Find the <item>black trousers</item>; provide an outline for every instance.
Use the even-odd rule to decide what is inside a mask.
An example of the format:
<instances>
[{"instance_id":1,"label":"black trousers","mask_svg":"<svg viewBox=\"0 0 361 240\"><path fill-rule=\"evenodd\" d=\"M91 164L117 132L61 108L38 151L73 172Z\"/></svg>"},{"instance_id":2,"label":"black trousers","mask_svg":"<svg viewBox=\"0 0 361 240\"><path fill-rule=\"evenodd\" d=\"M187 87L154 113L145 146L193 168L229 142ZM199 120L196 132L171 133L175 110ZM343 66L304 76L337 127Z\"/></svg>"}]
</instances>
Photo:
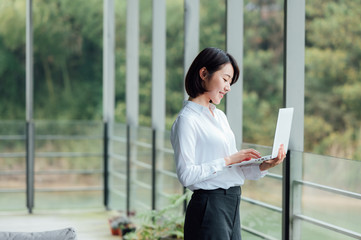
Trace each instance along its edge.
<instances>
[{"instance_id":1,"label":"black trousers","mask_svg":"<svg viewBox=\"0 0 361 240\"><path fill-rule=\"evenodd\" d=\"M205 190L196 190L193 194L186 211L184 230L184 240L241 240L241 234L239 208L241 195L241 188L239 187L232 187L226 190L225 189Z\"/></svg>"}]
</instances>

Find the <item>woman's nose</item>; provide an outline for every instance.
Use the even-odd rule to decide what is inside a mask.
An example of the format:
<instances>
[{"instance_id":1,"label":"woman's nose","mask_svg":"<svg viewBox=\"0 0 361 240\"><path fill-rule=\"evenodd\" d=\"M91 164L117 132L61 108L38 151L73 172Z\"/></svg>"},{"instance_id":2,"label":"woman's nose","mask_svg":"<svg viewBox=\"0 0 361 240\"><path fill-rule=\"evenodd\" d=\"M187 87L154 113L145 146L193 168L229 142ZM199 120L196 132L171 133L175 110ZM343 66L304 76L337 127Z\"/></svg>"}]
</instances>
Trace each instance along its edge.
<instances>
[{"instance_id":1,"label":"woman's nose","mask_svg":"<svg viewBox=\"0 0 361 240\"><path fill-rule=\"evenodd\" d=\"M227 92L231 90L230 84L228 82L225 87L225 89Z\"/></svg>"}]
</instances>

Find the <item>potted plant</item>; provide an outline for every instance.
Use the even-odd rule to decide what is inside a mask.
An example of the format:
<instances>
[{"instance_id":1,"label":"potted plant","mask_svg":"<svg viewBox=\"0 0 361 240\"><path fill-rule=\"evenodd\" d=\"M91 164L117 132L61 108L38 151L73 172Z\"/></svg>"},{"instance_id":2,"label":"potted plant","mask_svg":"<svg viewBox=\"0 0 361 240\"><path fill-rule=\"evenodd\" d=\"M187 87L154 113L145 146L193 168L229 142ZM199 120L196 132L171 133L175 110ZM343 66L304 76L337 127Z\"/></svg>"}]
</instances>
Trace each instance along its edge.
<instances>
[{"instance_id":1,"label":"potted plant","mask_svg":"<svg viewBox=\"0 0 361 240\"><path fill-rule=\"evenodd\" d=\"M119 234L121 238L127 234L135 231L136 229L135 225L130 221L126 218L124 220L119 223Z\"/></svg>"},{"instance_id":2,"label":"potted plant","mask_svg":"<svg viewBox=\"0 0 361 240\"><path fill-rule=\"evenodd\" d=\"M127 233L130 232L135 231L135 227L134 225L127 217L119 215L116 215L109 219L110 230L111 230L112 235L120 235L121 237Z\"/></svg>"},{"instance_id":3,"label":"potted plant","mask_svg":"<svg viewBox=\"0 0 361 240\"><path fill-rule=\"evenodd\" d=\"M123 239L131 240L138 239L163 239L161 240L170 239L183 239L184 213L178 210L183 204L186 199L190 197L190 192L187 191L184 195L175 195L171 200L171 204L160 210L150 210L142 213L136 217L139 223L135 232L129 233L124 235Z\"/></svg>"},{"instance_id":4,"label":"potted plant","mask_svg":"<svg viewBox=\"0 0 361 240\"><path fill-rule=\"evenodd\" d=\"M112 235L119 235L119 228L117 220L117 217L113 217L113 218L108 219L110 230Z\"/></svg>"}]
</instances>

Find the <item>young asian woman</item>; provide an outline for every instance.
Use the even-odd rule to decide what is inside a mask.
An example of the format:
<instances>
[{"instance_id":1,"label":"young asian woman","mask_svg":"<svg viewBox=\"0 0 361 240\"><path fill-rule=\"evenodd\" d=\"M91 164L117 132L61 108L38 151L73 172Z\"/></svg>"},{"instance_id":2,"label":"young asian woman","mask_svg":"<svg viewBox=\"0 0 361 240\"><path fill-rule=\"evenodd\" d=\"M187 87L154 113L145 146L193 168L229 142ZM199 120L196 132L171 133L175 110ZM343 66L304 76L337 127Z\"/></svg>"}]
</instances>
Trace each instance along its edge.
<instances>
[{"instance_id":1,"label":"young asian woman","mask_svg":"<svg viewBox=\"0 0 361 240\"><path fill-rule=\"evenodd\" d=\"M239 75L239 69L235 60L229 53L217 48L206 48L199 53L188 70L185 80L185 88L190 98L184 103L172 127L171 134L171 142L173 147L178 179L182 184L193 192L192 197L187 207L184 228L184 240L194 239L199 240L205 239L224 240L241 240L241 235L239 210L241 191L241 187L246 179L257 180L266 175L268 169L282 163L285 157L285 151L281 144L277 157L259 164L253 164L229 168L229 165L254 158L261 157L259 152L253 149L237 150L234 135L229 125L226 115L216 107L230 90L232 85L237 82Z\"/></svg>"}]
</instances>

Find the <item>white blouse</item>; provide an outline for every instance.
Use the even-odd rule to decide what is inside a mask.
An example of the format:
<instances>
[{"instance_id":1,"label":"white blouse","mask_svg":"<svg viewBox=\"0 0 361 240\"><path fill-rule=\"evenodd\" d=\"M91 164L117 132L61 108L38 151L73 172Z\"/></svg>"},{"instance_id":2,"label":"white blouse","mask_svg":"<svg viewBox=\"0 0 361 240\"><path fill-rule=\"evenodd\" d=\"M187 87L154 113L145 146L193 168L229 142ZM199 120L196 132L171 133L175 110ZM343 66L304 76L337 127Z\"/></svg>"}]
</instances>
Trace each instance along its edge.
<instances>
[{"instance_id":1,"label":"white blouse","mask_svg":"<svg viewBox=\"0 0 361 240\"><path fill-rule=\"evenodd\" d=\"M172 127L171 134L171 142L173 147L177 173L179 181L186 187L193 191L199 189L204 189L209 190L219 188L227 189L233 186L239 186L243 185L245 179L256 180L266 175L267 171L260 171L259 164L254 164L230 168L226 167L224 158L237 152L236 144L234 135L229 125L226 115L214 105L210 104L208 108L191 101L185 101L183 107L175 121ZM209 108L212 109L214 116L210 112Z\"/></svg>"}]
</instances>

